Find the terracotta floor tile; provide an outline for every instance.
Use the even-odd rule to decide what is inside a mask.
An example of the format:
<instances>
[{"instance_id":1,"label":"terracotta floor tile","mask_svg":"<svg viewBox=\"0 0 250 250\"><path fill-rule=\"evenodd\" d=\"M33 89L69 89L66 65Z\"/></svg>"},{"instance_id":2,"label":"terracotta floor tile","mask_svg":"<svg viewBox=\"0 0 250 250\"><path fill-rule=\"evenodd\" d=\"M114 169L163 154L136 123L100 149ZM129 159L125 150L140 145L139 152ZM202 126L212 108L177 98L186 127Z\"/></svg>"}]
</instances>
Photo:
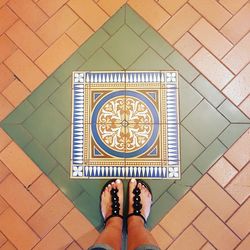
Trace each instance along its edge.
<instances>
[{"instance_id":1,"label":"terracotta floor tile","mask_svg":"<svg viewBox=\"0 0 250 250\"><path fill-rule=\"evenodd\" d=\"M223 36L210 24L203 18L197 22L190 30L190 33L198 40L211 52L218 58L220 59L234 46Z\"/></svg>"},{"instance_id":2,"label":"terracotta floor tile","mask_svg":"<svg viewBox=\"0 0 250 250\"><path fill-rule=\"evenodd\" d=\"M73 208L73 205L59 190L51 199L28 220L28 223L33 229L40 237L44 237L65 215Z\"/></svg>"},{"instance_id":3,"label":"terracotta floor tile","mask_svg":"<svg viewBox=\"0 0 250 250\"><path fill-rule=\"evenodd\" d=\"M0 161L0 184L10 173L10 172L6 166L4 165L2 161Z\"/></svg>"},{"instance_id":4,"label":"terracotta floor tile","mask_svg":"<svg viewBox=\"0 0 250 250\"><path fill-rule=\"evenodd\" d=\"M2 34L4 35L0 36L0 64L3 61L13 53L17 48L15 44L5 35L7 34Z\"/></svg>"},{"instance_id":5,"label":"terracotta floor tile","mask_svg":"<svg viewBox=\"0 0 250 250\"><path fill-rule=\"evenodd\" d=\"M8 2L8 6L34 31L38 29L48 18L47 16L35 3L30 0L11 0Z\"/></svg>"},{"instance_id":6,"label":"terracotta floor tile","mask_svg":"<svg viewBox=\"0 0 250 250\"><path fill-rule=\"evenodd\" d=\"M200 249L203 250L217 250L208 242Z\"/></svg>"},{"instance_id":7,"label":"terracotta floor tile","mask_svg":"<svg viewBox=\"0 0 250 250\"><path fill-rule=\"evenodd\" d=\"M158 0L158 2L169 14L173 15L189 0Z\"/></svg>"},{"instance_id":8,"label":"terracotta floor tile","mask_svg":"<svg viewBox=\"0 0 250 250\"><path fill-rule=\"evenodd\" d=\"M250 14L249 16L250 10L250 3L248 3L222 28L221 31L231 42L236 43L250 30Z\"/></svg>"},{"instance_id":9,"label":"terracotta floor tile","mask_svg":"<svg viewBox=\"0 0 250 250\"><path fill-rule=\"evenodd\" d=\"M201 48L191 59L190 61L212 82L218 89L222 89L233 77L233 75L225 66L221 64L221 62L216 59L211 53L204 48Z\"/></svg>"},{"instance_id":10,"label":"terracotta floor tile","mask_svg":"<svg viewBox=\"0 0 250 250\"><path fill-rule=\"evenodd\" d=\"M65 249L70 245L73 240L67 232L58 224L32 249L36 250L53 249Z\"/></svg>"},{"instance_id":11,"label":"terracotta floor tile","mask_svg":"<svg viewBox=\"0 0 250 250\"><path fill-rule=\"evenodd\" d=\"M67 59L77 48L77 45L66 35L62 35L48 50L47 49L43 55L42 55L35 61L38 66L48 75L49 75Z\"/></svg>"},{"instance_id":12,"label":"terracotta floor tile","mask_svg":"<svg viewBox=\"0 0 250 250\"><path fill-rule=\"evenodd\" d=\"M189 250L195 250L199 249L205 244L206 240L195 228L191 225L180 235L168 249L171 250L178 250L182 249Z\"/></svg>"},{"instance_id":13,"label":"terracotta floor tile","mask_svg":"<svg viewBox=\"0 0 250 250\"><path fill-rule=\"evenodd\" d=\"M222 187L225 187L229 182L238 172L224 157L222 157L216 162L208 172Z\"/></svg>"},{"instance_id":14,"label":"terracotta floor tile","mask_svg":"<svg viewBox=\"0 0 250 250\"><path fill-rule=\"evenodd\" d=\"M185 33L183 37L181 37L174 46L180 53L188 59L191 57L200 49L201 45L193 36L188 33Z\"/></svg>"},{"instance_id":15,"label":"terracotta floor tile","mask_svg":"<svg viewBox=\"0 0 250 250\"><path fill-rule=\"evenodd\" d=\"M4 119L14 108L2 94L0 94L0 108L1 106L0 113L0 121Z\"/></svg>"},{"instance_id":16,"label":"terracotta floor tile","mask_svg":"<svg viewBox=\"0 0 250 250\"><path fill-rule=\"evenodd\" d=\"M72 25L67 31L67 35L78 45L80 46L81 45L93 34L93 32L89 26L84 22L80 19ZM78 31L81 30L81 32Z\"/></svg>"},{"instance_id":17,"label":"terracotta floor tile","mask_svg":"<svg viewBox=\"0 0 250 250\"><path fill-rule=\"evenodd\" d=\"M195 218L205 207L205 205L191 192L188 193L188 194L184 196L170 212L161 220L159 224L173 237L177 237Z\"/></svg>"},{"instance_id":18,"label":"terracotta floor tile","mask_svg":"<svg viewBox=\"0 0 250 250\"><path fill-rule=\"evenodd\" d=\"M0 0L0 7L4 6L9 0Z\"/></svg>"},{"instance_id":19,"label":"terracotta floor tile","mask_svg":"<svg viewBox=\"0 0 250 250\"><path fill-rule=\"evenodd\" d=\"M171 237L163 230L161 226L157 225L151 232L151 233L155 239L157 243L161 250L162 249L166 249L172 242L173 241Z\"/></svg>"},{"instance_id":20,"label":"terracotta floor tile","mask_svg":"<svg viewBox=\"0 0 250 250\"><path fill-rule=\"evenodd\" d=\"M152 0L145 1L141 0L131 0L127 2L132 8L148 22L154 29L158 30L170 17L170 15L154 1Z\"/></svg>"},{"instance_id":21,"label":"terracotta floor tile","mask_svg":"<svg viewBox=\"0 0 250 250\"><path fill-rule=\"evenodd\" d=\"M0 159L10 170L23 184L26 188L27 187L36 179L41 175L41 171L22 150L18 145L13 142L11 142L0 154Z\"/></svg>"},{"instance_id":22,"label":"terracotta floor tile","mask_svg":"<svg viewBox=\"0 0 250 250\"><path fill-rule=\"evenodd\" d=\"M13 81L2 93L14 107L17 107L30 93L30 91L17 79Z\"/></svg>"},{"instance_id":23,"label":"terracotta floor tile","mask_svg":"<svg viewBox=\"0 0 250 250\"><path fill-rule=\"evenodd\" d=\"M7 243L7 240L5 236L0 232L0 248L6 241Z\"/></svg>"},{"instance_id":24,"label":"terracotta floor tile","mask_svg":"<svg viewBox=\"0 0 250 250\"><path fill-rule=\"evenodd\" d=\"M249 214L250 208L250 198L248 198L248 199L239 209L230 219L227 223L227 224L242 240L250 231L250 218Z\"/></svg>"},{"instance_id":25,"label":"terracotta floor tile","mask_svg":"<svg viewBox=\"0 0 250 250\"><path fill-rule=\"evenodd\" d=\"M237 250L248 250L250 247L250 233L241 243L236 249Z\"/></svg>"},{"instance_id":26,"label":"terracotta floor tile","mask_svg":"<svg viewBox=\"0 0 250 250\"><path fill-rule=\"evenodd\" d=\"M0 215L0 229L6 236L17 248L18 249L31 249L39 240L38 236L25 224L25 222L10 208L6 210Z\"/></svg>"},{"instance_id":27,"label":"terracotta floor tile","mask_svg":"<svg viewBox=\"0 0 250 250\"><path fill-rule=\"evenodd\" d=\"M47 48L47 47L41 39L30 29L20 20L19 19L6 33L13 42L15 42L18 47L32 60L34 60L44 52Z\"/></svg>"},{"instance_id":28,"label":"terracotta floor tile","mask_svg":"<svg viewBox=\"0 0 250 250\"><path fill-rule=\"evenodd\" d=\"M250 95L240 104L239 108L250 118Z\"/></svg>"},{"instance_id":29,"label":"terracotta floor tile","mask_svg":"<svg viewBox=\"0 0 250 250\"><path fill-rule=\"evenodd\" d=\"M13 74L5 65L1 63L0 66L0 76L1 74L0 81L0 92L2 92L15 78Z\"/></svg>"},{"instance_id":30,"label":"terracotta floor tile","mask_svg":"<svg viewBox=\"0 0 250 250\"><path fill-rule=\"evenodd\" d=\"M5 200L0 196L0 216L9 206Z\"/></svg>"},{"instance_id":31,"label":"terracotta floor tile","mask_svg":"<svg viewBox=\"0 0 250 250\"><path fill-rule=\"evenodd\" d=\"M72 242L74 243L70 244L70 246L65 249L69 250L81 250L82 249L76 242Z\"/></svg>"},{"instance_id":32,"label":"terracotta floor tile","mask_svg":"<svg viewBox=\"0 0 250 250\"><path fill-rule=\"evenodd\" d=\"M67 5L66 5L61 8L61 9L57 11L57 13L50 18L47 22L40 27L37 31L38 36L49 45L50 45L68 29L71 25L77 21L78 17Z\"/></svg>"},{"instance_id":33,"label":"terracotta floor tile","mask_svg":"<svg viewBox=\"0 0 250 250\"><path fill-rule=\"evenodd\" d=\"M230 0L219 0L220 5L221 4L228 10L232 13L234 14L235 13L249 0L236 0L238 1Z\"/></svg>"},{"instance_id":34,"label":"terracotta floor tile","mask_svg":"<svg viewBox=\"0 0 250 250\"><path fill-rule=\"evenodd\" d=\"M6 132L1 128L0 129L0 139L1 137L0 144L0 152L11 142L11 138L6 134L8 133L4 133Z\"/></svg>"},{"instance_id":35,"label":"terracotta floor tile","mask_svg":"<svg viewBox=\"0 0 250 250\"><path fill-rule=\"evenodd\" d=\"M199 12L213 25L217 28L220 29L232 16L227 10L220 5L217 1L213 0L203 0L202 4L201 5L199 0L190 0L189 3Z\"/></svg>"},{"instance_id":36,"label":"terracotta floor tile","mask_svg":"<svg viewBox=\"0 0 250 250\"><path fill-rule=\"evenodd\" d=\"M70 0L68 3L69 6L95 31L102 26L107 19L108 19L108 15L95 3L91 0Z\"/></svg>"},{"instance_id":37,"label":"terracotta floor tile","mask_svg":"<svg viewBox=\"0 0 250 250\"><path fill-rule=\"evenodd\" d=\"M248 130L232 147L226 152L225 157L239 170L240 170L247 164L250 159L250 149L249 145L250 137L250 129L248 129ZM240 154L240 158L239 156Z\"/></svg>"},{"instance_id":38,"label":"terracotta floor tile","mask_svg":"<svg viewBox=\"0 0 250 250\"><path fill-rule=\"evenodd\" d=\"M248 64L250 59L250 32L225 56L222 61L236 74L240 72L244 67L244 66Z\"/></svg>"},{"instance_id":39,"label":"terracotta floor tile","mask_svg":"<svg viewBox=\"0 0 250 250\"><path fill-rule=\"evenodd\" d=\"M9 241L7 241L1 248L1 250L16 250L17 248Z\"/></svg>"},{"instance_id":40,"label":"terracotta floor tile","mask_svg":"<svg viewBox=\"0 0 250 250\"><path fill-rule=\"evenodd\" d=\"M240 241L240 239L220 220L219 219L212 211L207 208L194 222L194 225L202 234L205 237L211 242L216 249L234 249L234 248Z\"/></svg>"},{"instance_id":41,"label":"terracotta floor tile","mask_svg":"<svg viewBox=\"0 0 250 250\"><path fill-rule=\"evenodd\" d=\"M46 175L42 174L34 183L33 182L29 188L29 191L43 204L49 200L55 193L58 189L49 179Z\"/></svg>"},{"instance_id":42,"label":"terracotta floor tile","mask_svg":"<svg viewBox=\"0 0 250 250\"><path fill-rule=\"evenodd\" d=\"M19 50L18 50L10 56L5 62L5 63L30 91L32 91L37 87L46 79L46 75L27 57L24 53Z\"/></svg>"},{"instance_id":43,"label":"terracotta floor tile","mask_svg":"<svg viewBox=\"0 0 250 250\"><path fill-rule=\"evenodd\" d=\"M0 194L11 206L24 220L27 220L31 215L35 213L35 212L41 205L25 188L16 178L15 176L11 175L9 175L0 185Z\"/></svg>"},{"instance_id":44,"label":"terracotta floor tile","mask_svg":"<svg viewBox=\"0 0 250 250\"><path fill-rule=\"evenodd\" d=\"M159 30L159 32L162 36L166 38L166 40L172 44L173 44L179 39L180 39L183 34L191 28L193 24L197 22L200 17L200 15L191 7L187 4L186 4Z\"/></svg>"},{"instance_id":45,"label":"terracotta floor tile","mask_svg":"<svg viewBox=\"0 0 250 250\"><path fill-rule=\"evenodd\" d=\"M99 235L98 231L96 230L95 230L88 232L88 233L77 240L77 242L82 248L83 249L87 249L94 244L97 239Z\"/></svg>"},{"instance_id":46,"label":"terracotta floor tile","mask_svg":"<svg viewBox=\"0 0 250 250\"><path fill-rule=\"evenodd\" d=\"M202 178L193 188L193 190L210 208L224 221L228 219L239 206L218 184L210 177L211 176L206 175L202 177Z\"/></svg>"},{"instance_id":47,"label":"terracotta floor tile","mask_svg":"<svg viewBox=\"0 0 250 250\"><path fill-rule=\"evenodd\" d=\"M126 0L100 0L99 2L98 0L98 5L104 10L105 10L106 14L107 12L109 16L111 16L117 12L120 7L128 1Z\"/></svg>"},{"instance_id":48,"label":"terracotta floor tile","mask_svg":"<svg viewBox=\"0 0 250 250\"><path fill-rule=\"evenodd\" d=\"M38 0L37 3L37 4L47 15L51 16L59 9L65 4L66 4L68 0L52 0L54 1L48 0Z\"/></svg>"},{"instance_id":49,"label":"terracotta floor tile","mask_svg":"<svg viewBox=\"0 0 250 250\"><path fill-rule=\"evenodd\" d=\"M226 191L233 196L235 200L237 200L241 205L250 195L250 184L249 186L250 178L250 163L245 167L239 173L233 180L226 188Z\"/></svg>"},{"instance_id":50,"label":"terracotta floor tile","mask_svg":"<svg viewBox=\"0 0 250 250\"><path fill-rule=\"evenodd\" d=\"M0 26L0 35L6 31L10 26L14 24L14 23L17 19L17 17L12 10L7 7L8 6L3 6L0 10L0 21L1 19Z\"/></svg>"},{"instance_id":51,"label":"terracotta floor tile","mask_svg":"<svg viewBox=\"0 0 250 250\"><path fill-rule=\"evenodd\" d=\"M232 100L234 104L239 105L250 93L250 85L248 81L250 73L250 64L248 64L229 84L223 89L223 93L227 96Z\"/></svg>"}]
</instances>

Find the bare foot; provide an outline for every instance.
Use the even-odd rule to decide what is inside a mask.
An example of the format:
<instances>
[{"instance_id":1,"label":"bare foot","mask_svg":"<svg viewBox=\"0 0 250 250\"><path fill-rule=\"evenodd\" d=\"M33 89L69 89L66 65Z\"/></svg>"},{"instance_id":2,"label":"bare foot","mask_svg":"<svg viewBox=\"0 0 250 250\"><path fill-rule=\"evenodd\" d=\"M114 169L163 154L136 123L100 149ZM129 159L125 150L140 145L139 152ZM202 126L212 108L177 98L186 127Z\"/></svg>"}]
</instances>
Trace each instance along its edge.
<instances>
[{"instance_id":1,"label":"bare foot","mask_svg":"<svg viewBox=\"0 0 250 250\"><path fill-rule=\"evenodd\" d=\"M101 196L101 210L104 220L109 217L112 213L112 203L110 190L111 192L112 188L116 189L117 187L118 191L117 194L119 198L120 209L119 212L120 215L123 215L123 183L120 181L122 180L117 179L117 180L108 185L103 192Z\"/></svg>"},{"instance_id":2,"label":"bare foot","mask_svg":"<svg viewBox=\"0 0 250 250\"><path fill-rule=\"evenodd\" d=\"M140 190L141 191L140 196L141 200L140 202L142 205L141 214L145 219L147 222L147 219L150 213L150 210L152 202L152 197L150 192L149 191L143 184L139 183L138 182L138 187ZM129 183L129 202L128 213L130 214L134 212L133 203L134 203L133 198L134 196L133 191L135 188L137 184L137 183L136 179L131 179L131 180Z\"/></svg>"}]
</instances>

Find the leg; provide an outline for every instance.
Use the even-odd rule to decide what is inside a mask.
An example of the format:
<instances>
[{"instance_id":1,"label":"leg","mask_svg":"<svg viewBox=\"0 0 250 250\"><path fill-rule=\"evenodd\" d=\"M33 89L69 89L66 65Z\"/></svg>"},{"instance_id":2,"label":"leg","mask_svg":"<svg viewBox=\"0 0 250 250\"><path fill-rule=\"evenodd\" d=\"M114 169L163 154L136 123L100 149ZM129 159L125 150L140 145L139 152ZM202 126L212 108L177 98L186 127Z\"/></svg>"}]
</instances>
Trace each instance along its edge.
<instances>
[{"instance_id":1,"label":"leg","mask_svg":"<svg viewBox=\"0 0 250 250\"><path fill-rule=\"evenodd\" d=\"M121 249L122 243L122 226L123 220L119 217L111 217L107 222L104 229L100 235L95 243L96 244L104 244L108 245L114 249L114 250L118 250ZM104 219L111 215L112 213L112 209L111 205L112 205L110 192L112 188L116 188L118 189L118 193L117 194L119 198L120 208L120 215L123 215L123 186L122 181L118 180L114 182L113 182L106 187L102 194L101 199L101 206L102 214Z\"/></svg>"},{"instance_id":2,"label":"leg","mask_svg":"<svg viewBox=\"0 0 250 250\"><path fill-rule=\"evenodd\" d=\"M144 222L142 218L138 216L130 216L128 219L128 248L129 250L133 250L142 245L153 245L157 247L157 244L155 240L151 234L144 226ZM142 185L139 182L138 187L141 191L140 198L141 196L141 202L142 206L141 213L147 221L148 216L149 216L152 199L151 195L147 188ZM128 214L133 213L133 195L134 197L133 191L137 184L135 179L132 179L129 184L129 209Z\"/></svg>"}]
</instances>

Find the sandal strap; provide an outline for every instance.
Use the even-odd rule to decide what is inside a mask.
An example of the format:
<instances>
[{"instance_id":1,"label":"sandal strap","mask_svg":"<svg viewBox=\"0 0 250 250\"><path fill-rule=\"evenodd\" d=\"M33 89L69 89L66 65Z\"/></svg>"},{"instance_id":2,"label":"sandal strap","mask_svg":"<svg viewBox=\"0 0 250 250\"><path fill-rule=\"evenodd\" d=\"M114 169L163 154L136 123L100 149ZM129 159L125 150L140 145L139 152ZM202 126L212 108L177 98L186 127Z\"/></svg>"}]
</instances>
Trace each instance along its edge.
<instances>
[{"instance_id":1,"label":"sandal strap","mask_svg":"<svg viewBox=\"0 0 250 250\"><path fill-rule=\"evenodd\" d=\"M142 218L144 222L145 225L147 222L144 216L141 214L140 214L131 213L127 215L127 219L132 216L138 216Z\"/></svg>"}]
</instances>

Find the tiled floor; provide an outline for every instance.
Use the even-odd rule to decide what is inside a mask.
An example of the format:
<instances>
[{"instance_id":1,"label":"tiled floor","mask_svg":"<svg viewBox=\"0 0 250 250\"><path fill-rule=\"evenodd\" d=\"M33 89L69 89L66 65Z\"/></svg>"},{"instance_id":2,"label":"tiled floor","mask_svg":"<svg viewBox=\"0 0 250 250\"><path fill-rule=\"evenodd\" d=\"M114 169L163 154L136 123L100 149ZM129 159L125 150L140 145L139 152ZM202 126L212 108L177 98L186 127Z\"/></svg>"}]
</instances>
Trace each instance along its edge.
<instances>
[{"instance_id":1,"label":"tiled floor","mask_svg":"<svg viewBox=\"0 0 250 250\"><path fill-rule=\"evenodd\" d=\"M83 5L81 0L35 1L4 0L0 2L0 38L0 117L1 121L0 137L0 249L47 249L81 249L86 249L97 236L100 225L100 216L97 209L99 192L103 182L94 180L79 181L69 179L71 98L69 77L74 70L178 70L180 75L180 117L182 177L181 181L164 181L150 180L154 195L154 202L149 223L161 249L236 249L246 250L250 248L249 199L249 163L250 157L249 102L250 86L248 82L250 55L249 11L250 5L247 0L234 1L226 0L206 0L201 5L199 0L169 0L149 1L131 0L124 7L125 1L85 0Z\"/></svg>"}]
</instances>

